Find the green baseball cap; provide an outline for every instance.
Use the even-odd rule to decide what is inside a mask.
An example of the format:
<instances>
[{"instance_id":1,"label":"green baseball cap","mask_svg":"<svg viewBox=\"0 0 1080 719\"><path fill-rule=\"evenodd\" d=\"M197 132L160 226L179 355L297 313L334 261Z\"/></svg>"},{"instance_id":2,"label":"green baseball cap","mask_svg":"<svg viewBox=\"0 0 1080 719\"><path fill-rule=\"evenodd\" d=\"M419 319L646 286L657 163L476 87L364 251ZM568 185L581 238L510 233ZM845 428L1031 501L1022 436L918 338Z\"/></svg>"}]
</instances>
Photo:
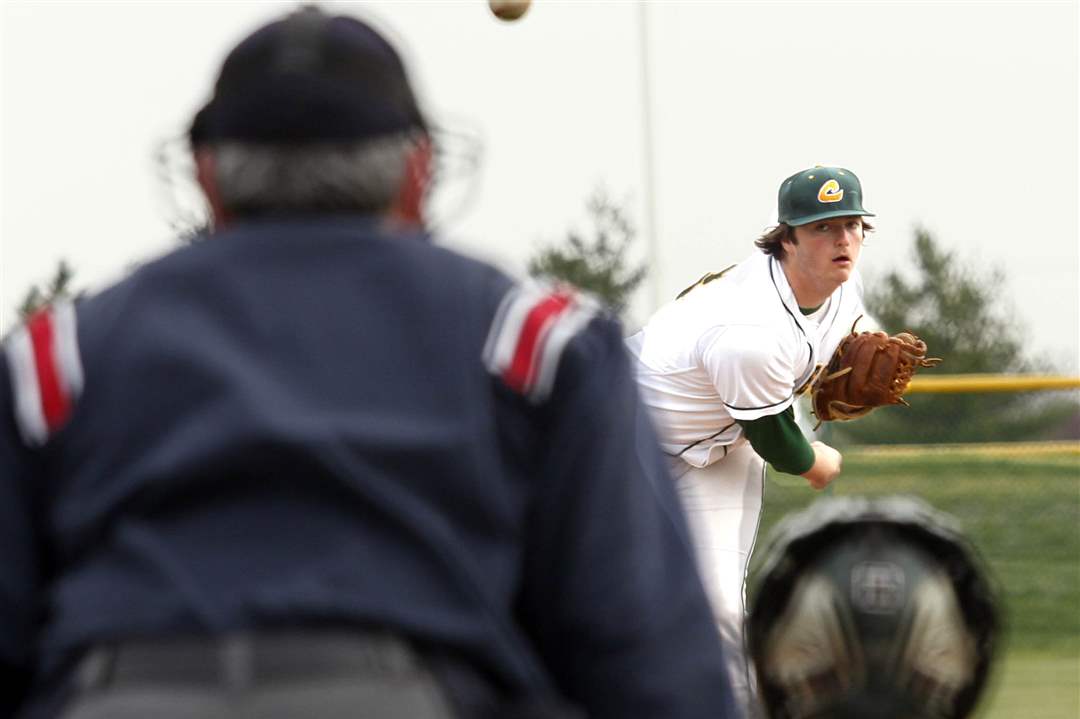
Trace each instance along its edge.
<instances>
[{"instance_id":1,"label":"green baseball cap","mask_svg":"<svg viewBox=\"0 0 1080 719\"><path fill-rule=\"evenodd\" d=\"M875 216L863 208L861 183L854 173L844 168L816 166L790 176L780 186L778 202L778 221L791 226L800 226L823 219L845 216Z\"/></svg>"}]
</instances>

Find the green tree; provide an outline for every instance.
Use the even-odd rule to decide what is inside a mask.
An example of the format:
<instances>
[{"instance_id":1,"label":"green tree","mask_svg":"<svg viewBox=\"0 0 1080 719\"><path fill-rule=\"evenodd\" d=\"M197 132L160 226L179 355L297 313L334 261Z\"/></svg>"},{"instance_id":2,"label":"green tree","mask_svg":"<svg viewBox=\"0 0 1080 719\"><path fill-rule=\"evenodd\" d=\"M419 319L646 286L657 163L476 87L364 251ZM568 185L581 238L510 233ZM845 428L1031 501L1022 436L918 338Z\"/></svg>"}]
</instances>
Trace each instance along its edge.
<instances>
[{"instance_id":1,"label":"green tree","mask_svg":"<svg viewBox=\"0 0 1080 719\"><path fill-rule=\"evenodd\" d=\"M1002 308L1005 275L997 269L982 273L961 262L953 252L943 250L927 230L916 229L913 253L917 272L909 276L893 271L874 281L868 279L865 300L869 312L890 332L910 330L927 342L930 355L945 359L938 370L922 370L926 373L1022 373L1048 370L1046 363L1024 356L1025 346L1018 323ZM857 421L832 425L833 437L869 443L952 442L1032 439L1043 438L1077 410L1075 402L1042 393L916 394L909 397L910 408L886 406Z\"/></svg>"},{"instance_id":2,"label":"green tree","mask_svg":"<svg viewBox=\"0 0 1080 719\"><path fill-rule=\"evenodd\" d=\"M610 199L603 190L596 190L587 202L587 210L591 223L592 234L587 236L570 229L564 242L559 244L543 246L527 266L530 276L566 282L595 295L617 314L621 314L626 308L634 291L639 287L646 277L647 269L644 265L632 266L627 258L627 253L636 235L636 231L622 207Z\"/></svg>"},{"instance_id":3,"label":"green tree","mask_svg":"<svg viewBox=\"0 0 1080 719\"><path fill-rule=\"evenodd\" d=\"M195 178L196 172L188 140L186 136L169 138L158 143L152 155L157 182L156 187L164 207L163 217L181 244L190 244L205 238L212 228L209 209Z\"/></svg>"},{"instance_id":4,"label":"green tree","mask_svg":"<svg viewBox=\"0 0 1080 719\"><path fill-rule=\"evenodd\" d=\"M74 271L65 259L60 259L53 275L47 282L41 285L35 284L28 289L18 307L19 318L24 319L42 307L62 298L71 298L80 294L72 289L71 282L74 275Z\"/></svg>"}]
</instances>

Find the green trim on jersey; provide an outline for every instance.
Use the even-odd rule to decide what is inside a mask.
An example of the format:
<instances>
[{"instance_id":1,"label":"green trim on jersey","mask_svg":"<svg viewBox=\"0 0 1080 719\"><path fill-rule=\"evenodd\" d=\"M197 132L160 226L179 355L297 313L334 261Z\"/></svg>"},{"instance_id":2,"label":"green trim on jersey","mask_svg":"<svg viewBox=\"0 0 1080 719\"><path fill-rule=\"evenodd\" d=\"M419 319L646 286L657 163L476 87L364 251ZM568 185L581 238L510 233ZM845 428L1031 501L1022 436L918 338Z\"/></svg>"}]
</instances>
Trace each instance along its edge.
<instances>
[{"instance_id":1,"label":"green trim on jersey","mask_svg":"<svg viewBox=\"0 0 1080 719\"><path fill-rule=\"evenodd\" d=\"M691 291L697 287L702 286L706 284L722 277L729 271L738 265L731 265L718 272L710 272L705 274L696 282L683 290L676 296L676 300L680 299Z\"/></svg>"},{"instance_id":2,"label":"green trim on jersey","mask_svg":"<svg viewBox=\"0 0 1080 719\"><path fill-rule=\"evenodd\" d=\"M783 413L765 416L755 420L738 421L755 452L778 471L799 476L814 466L815 452L794 420L794 408L789 406Z\"/></svg>"},{"instance_id":3,"label":"green trim on jersey","mask_svg":"<svg viewBox=\"0 0 1080 719\"><path fill-rule=\"evenodd\" d=\"M824 302L815 307L809 308L799 307L800 313L804 315L804 316L808 316L819 310L824 304Z\"/></svg>"}]
</instances>

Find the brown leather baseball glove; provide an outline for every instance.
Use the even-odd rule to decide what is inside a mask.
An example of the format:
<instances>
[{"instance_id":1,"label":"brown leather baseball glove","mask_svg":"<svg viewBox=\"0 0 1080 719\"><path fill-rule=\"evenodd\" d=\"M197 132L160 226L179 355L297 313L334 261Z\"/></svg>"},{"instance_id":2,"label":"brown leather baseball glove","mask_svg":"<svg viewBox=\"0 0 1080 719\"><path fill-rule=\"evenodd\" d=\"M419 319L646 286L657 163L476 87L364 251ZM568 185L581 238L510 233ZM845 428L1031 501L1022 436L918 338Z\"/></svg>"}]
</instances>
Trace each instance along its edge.
<instances>
[{"instance_id":1,"label":"brown leather baseball glove","mask_svg":"<svg viewBox=\"0 0 1080 719\"><path fill-rule=\"evenodd\" d=\"M941 358L927 358L927 344L913 334L904 331L892 337L883 332L856 332L853 325L852 332L841 341L827 366L820 371L811 386L813 410L819 424L824 421L845 421L862 417L878 406L908 404L902 397L914 373L920 368L934 366L941 362Z\"/></svg>"}]
</instances>

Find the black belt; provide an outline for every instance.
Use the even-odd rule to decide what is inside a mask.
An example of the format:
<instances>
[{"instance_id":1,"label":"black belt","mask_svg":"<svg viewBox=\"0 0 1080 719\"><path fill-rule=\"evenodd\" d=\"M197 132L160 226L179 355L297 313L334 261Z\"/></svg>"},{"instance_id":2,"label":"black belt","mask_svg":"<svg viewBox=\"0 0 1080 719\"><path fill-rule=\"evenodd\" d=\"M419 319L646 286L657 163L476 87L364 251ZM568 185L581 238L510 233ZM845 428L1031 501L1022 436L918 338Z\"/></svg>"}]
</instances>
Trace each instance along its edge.
<instances>
[{"instance_id":1,"label":"black belt","mask_svg":"<svg viewBox=\"0 0 1080 719\"><path fill-rule=\"evenodd\" d=\"M76 684L83 690L120 686L157 685L213 685L235 688L285 681L341 677L393 677L426 672L416 652L404 641L393 635L310 631L260 632L210 637L190 637L128 641L93 647L79 663Z\"/></svg>"}]
</instances>

